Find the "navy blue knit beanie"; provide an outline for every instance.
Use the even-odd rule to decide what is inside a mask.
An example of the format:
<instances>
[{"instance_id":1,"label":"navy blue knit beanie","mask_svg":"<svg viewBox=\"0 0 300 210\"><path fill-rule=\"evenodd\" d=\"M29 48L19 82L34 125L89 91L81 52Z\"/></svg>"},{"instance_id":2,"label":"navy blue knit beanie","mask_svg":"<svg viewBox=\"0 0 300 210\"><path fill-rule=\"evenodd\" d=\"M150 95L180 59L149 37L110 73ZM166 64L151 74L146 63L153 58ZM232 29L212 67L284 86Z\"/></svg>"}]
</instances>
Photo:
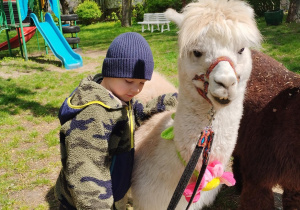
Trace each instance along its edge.
<instances>
[{"instance_id":1,"label":"navy blue knit beanie","mask_svg":"<svg viewBox=\"0 0 300 210\"><path fill-rule=\"evenodd\" d=\"M144 37L137 33L133 32L127 32L129 33L124 33L115 38L111 44L107 52L106 57L103 62L102 71L103 77L128 78L139 79L143 79L150 80L152 76L154 65L153 56L150 47Z\"/></svg>"}]
</instances>

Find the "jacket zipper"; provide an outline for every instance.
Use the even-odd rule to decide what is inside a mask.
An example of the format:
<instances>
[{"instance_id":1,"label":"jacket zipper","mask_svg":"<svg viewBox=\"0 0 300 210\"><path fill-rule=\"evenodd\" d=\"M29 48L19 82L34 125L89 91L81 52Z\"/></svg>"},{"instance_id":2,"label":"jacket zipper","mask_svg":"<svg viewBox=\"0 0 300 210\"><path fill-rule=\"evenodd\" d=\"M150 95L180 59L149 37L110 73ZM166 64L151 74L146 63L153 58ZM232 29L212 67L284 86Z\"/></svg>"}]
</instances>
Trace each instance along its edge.
<instances>
[{"instance_id":1,"label":"jacket zipper","mask_svg":"<svg viewBox=\"0 0 300 210\"><path fill-rule=\"evenodd\" d=\"M130 132L131 148L135 147L134 146L134 142L133 133L134 132L133 127L133 123L132 110L132 106L130 100L129 102L129 106L127 108L127 114L129 121Z\"/></svg>"}]
</instances>

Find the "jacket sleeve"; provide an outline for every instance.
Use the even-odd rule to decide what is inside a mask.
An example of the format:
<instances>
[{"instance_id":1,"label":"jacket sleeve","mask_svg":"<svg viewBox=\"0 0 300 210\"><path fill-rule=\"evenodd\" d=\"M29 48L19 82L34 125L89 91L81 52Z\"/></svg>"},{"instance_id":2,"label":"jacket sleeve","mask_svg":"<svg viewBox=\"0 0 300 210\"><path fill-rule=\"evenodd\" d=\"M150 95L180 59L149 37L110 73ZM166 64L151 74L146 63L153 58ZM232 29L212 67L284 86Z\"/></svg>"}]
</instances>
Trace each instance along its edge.
<instances>
[{"instance_id":1,"label":"jacket sleeve","mask_svg":"<svg viewBox=\"0 0 300 210\"><path fill-rule=\"evenodd\" d=\"M149 101L148 103L144 104L141 102L137 100L134 103L133 107L135 115L136 122L138 127L144 121L148 119L153 115L157 113L174 109L178 103L177 98L178 94L176 93L171 93L167 94L164 94L160 96Z\"/></svg>"},{"instance_id":2,"label":"jacket sleeve","mask_svg":"<svg viewBox=\"0 0 300 210\"><path fill-rule=\"evenodd\" d=\"M109 119L105 119L106 113L104 109L97 105L91 105L86 108L70 121L65 124L62 128L62 132L65 136L64 149L61 150L65 152L65 161L63 161L63 171L65 175L68 190L77 209L111 209L113 202L112 185L110 171L111 158L108 149L108 140L111 134L111 130L113 122Z\"/></svg>"}]
</instances>

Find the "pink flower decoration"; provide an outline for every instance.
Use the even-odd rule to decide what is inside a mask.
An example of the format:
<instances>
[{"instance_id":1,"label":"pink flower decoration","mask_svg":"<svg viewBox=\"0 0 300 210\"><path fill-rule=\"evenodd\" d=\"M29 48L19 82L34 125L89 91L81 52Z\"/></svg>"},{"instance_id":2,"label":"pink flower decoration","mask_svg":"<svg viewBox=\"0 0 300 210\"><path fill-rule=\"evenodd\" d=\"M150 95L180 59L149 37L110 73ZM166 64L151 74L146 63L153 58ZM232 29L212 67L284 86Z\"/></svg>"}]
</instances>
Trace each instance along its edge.
<instances>
[{"instance_id":1,"label":"pink flower decoration","mask_svg":"<svg viewBox=\"0 0 300 210\"><path fill-rule=\"evenodd\" d=\"M233 173L229 172L224 172L223 166L218 160L211 162L207 167L196 194L194 198L193 203L197 202L199 199L201 190L211 181L215 178L219 178L220 180L220 184L226 184L227 186L231 186L235 185L236 181L233 176ZM190 201L192 194L196 184L196 182L191 182L186 188L183 194L188 202Z\"/></svg>"}]
</instances>

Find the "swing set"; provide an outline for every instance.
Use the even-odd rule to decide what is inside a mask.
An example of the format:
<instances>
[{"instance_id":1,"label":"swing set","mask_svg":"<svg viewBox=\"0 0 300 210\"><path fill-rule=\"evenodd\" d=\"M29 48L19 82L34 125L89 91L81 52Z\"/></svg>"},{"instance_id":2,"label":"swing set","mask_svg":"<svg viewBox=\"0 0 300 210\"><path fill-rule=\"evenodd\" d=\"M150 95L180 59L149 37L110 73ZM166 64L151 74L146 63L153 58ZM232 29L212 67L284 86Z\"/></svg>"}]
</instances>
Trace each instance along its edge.
<instances>
[{"instance_id":1,"label":"swing set","mask_svg":"<svg viewBox=\"0 0 300 210\"><path fill-rule=\"evenodd\" d=\"M54 14L58 19L58 27L55 23L50 13L46 13L44 17L42 8L46 5L44 0L37 0L38 2L40 21L36 15L32 13L35 1L36 0L0 0L0 33L5 30L7 41L0 44L0 50L9 50L10 56L12 56L12 48L20 47L21 54L27 62L28 58L26 44L34 35L37 28L43 37L45 42L46 55L48 52L48 46L55 56L60 59L66 69L74 69L82 66L82 59L80 55L74 52L64 37L62 31L61 17L60 13L59 0L49 0L50 7ZM11 39L9 37L9 31L13 30L17 29L17 36ZM38 36L37 35L38 48L39 46Z\"/></svg>"}]
</instances>

